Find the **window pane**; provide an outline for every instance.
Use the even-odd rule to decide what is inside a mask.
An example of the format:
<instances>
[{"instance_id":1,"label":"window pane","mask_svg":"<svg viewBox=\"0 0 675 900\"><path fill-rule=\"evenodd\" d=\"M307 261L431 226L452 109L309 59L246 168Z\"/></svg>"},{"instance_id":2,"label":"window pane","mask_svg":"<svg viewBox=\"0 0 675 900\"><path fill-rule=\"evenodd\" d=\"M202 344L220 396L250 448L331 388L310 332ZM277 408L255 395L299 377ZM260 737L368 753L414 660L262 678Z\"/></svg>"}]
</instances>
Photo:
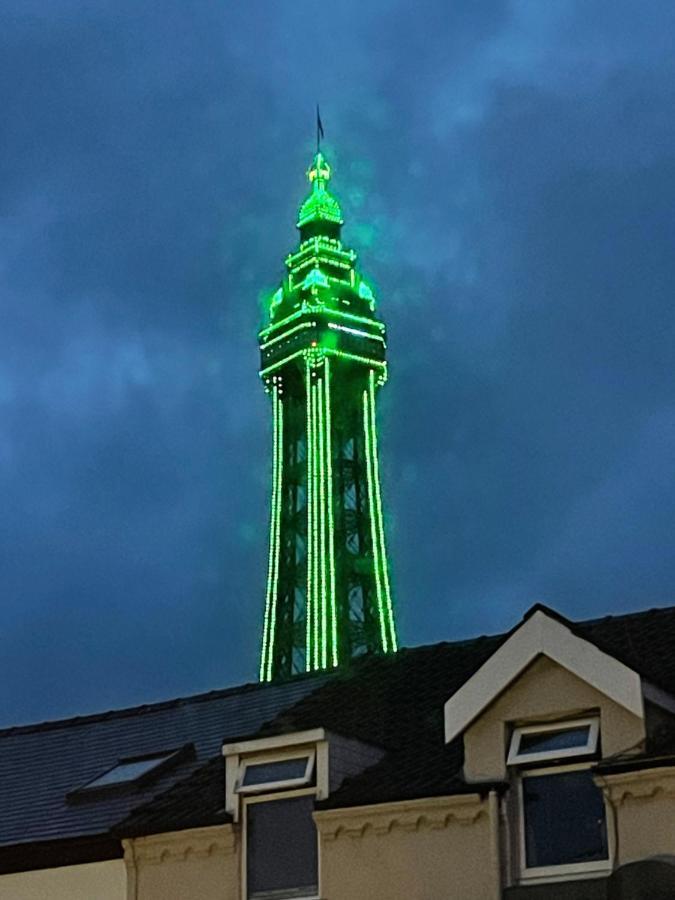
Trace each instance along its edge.
<instances>
[{"instance_id":1,"label":"window pane","mask_svg":"<svg viewBox=\"0 0 675 900\"><path fill-rule=\"evenodd\" d=\"M149 759L136 761L125 763L121 763L95 780L85 785L86 789L116 784L131 782L147 773L168 759L173 754L168 754L163 756Z\"/></svg>"},{"instance_id":2,"label":"window pane","mask_svg":"<svg viewBox=\"0 0 675 900\"><path fill-rule=\"evenodd\" d=\"M518 754L524 754L587 747L591 725L585 725L580 727L542 732L525 733L521 735L518 750Z\"/></svg>"},{"instance_id":3,"label":"window pane","mask_svg":"<svg viewBox=\"0 0 675 900\"><path fill-rule=\"evenodd\" d=\"M246 765L243 784L247 786L277 782L293 779L303 778L307 768L308 756L303 757L267 763L253 764Z\"/></svg>"},{"instance_id":4,"label":"window pane","mask_svg":"<svg viewBox=\"0 0 675 900\"><path fill-rule=\"evenodd\" d=\"M310 896L317 894L318 877L317 872L318 866L317 835L312 816L314 805L313 795L246 805L247 828L247 885L249 900L270 900L280 898Z\"/></svg>"},{"instance_id":5,"label":"window pane","mask_svg":"<svg viewBox=\"0 0 675 900\"><path fill-rule=\"evenodd\" d=\"M526 862L528 867L546 866L606 859L608 855L604 804L601 792L593 782L591 773L587 770L548 775L523 777L523 810L525 821Z\"/></svg>"}]
</instances>

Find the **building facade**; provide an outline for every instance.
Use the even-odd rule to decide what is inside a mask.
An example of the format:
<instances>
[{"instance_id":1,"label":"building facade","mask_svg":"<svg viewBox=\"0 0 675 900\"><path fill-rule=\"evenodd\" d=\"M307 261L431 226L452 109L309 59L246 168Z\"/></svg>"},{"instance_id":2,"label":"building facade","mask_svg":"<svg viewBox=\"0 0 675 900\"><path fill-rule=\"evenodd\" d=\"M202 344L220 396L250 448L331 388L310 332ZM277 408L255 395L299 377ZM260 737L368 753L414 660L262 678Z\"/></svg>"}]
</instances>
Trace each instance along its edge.
<instances>
[{"instance_id":1,"label":"building facade","mask_svg":"<svg viewBox=\"0 0 675 900\"><path fill-rule=\"evenodd\" d=\"M394 656L368 656L336 672L305 675L287 682L254 685L97 716L11 729L0 733L0 898L91 900L269 900L273 898L467 900L666 898L675 894L675 607L575 624L544 607L534 607L509 634L403 650Z\"/></svg>"}]
</instances>

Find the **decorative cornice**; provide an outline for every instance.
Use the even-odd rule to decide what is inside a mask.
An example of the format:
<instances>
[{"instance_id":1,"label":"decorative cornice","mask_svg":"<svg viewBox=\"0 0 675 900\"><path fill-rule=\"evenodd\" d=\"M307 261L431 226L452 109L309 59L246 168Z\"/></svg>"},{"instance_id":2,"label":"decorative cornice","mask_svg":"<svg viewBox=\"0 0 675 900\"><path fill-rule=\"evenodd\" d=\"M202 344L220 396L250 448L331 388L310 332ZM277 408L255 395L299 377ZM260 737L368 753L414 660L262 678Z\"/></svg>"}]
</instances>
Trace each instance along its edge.
<instances>
[{"instance_id":1,"label":"decorative cornice","mask_svg":"<svg viewBox=\"0 0 675 900\"><path fill-rule=\"evenodd\" d=\"M467 794L330 810L316 811L314 816L321 838L331 841L343 836L360 839L368 832L378 835L386 835L395 830L412 832L445 829L452 822L464 825L470 825L487 813L487 805L478 794Z\"/></svg>"},{"instance_id":2,"label":"decorative cornice","mask_svg":"<svg viewBox=\"0 0 675 900\"><path fill-rule=\"evenodd\" d=\"M235 852L236 844L235 832L231 824L205 828L198 828L137 838L123 841L125 860L129 862L149 864L157 864L169 861L183 861L191 858L204 859L213 855L228 856Z\"/></svg>"},{"instance_id":3,"label":"decorative cornice","mask_svg":"<svg viewBox=\"0 0 675 900\"><path fill-rule=\"evenodd\" d=\"M619 806L629 800L636 801L649 800L660 794L675 800L675 766L671 767L661 767L614 774L606 773L602 775L596 775L596 782L603 788L612 804Z\"/></svg>"}]
</instances>

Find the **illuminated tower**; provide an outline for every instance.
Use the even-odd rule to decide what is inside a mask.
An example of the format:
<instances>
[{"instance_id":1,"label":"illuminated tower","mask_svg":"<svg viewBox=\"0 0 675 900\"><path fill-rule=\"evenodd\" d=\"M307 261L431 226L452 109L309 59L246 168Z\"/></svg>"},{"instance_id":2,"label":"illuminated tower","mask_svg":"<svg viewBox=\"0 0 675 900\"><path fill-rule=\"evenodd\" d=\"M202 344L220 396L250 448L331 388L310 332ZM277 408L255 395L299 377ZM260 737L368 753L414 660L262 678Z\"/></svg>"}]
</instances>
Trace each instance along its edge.
<instances>
[{"instance_id":1,"label":"illuminated tower","mask_svg":"<svg viewBox=\"0 0 675 900\"><path fill-rule=\"evenodd\" d=\"M376 318L373 291L355 269L356 253L344 247L339 237L343 221L339 204L327 188L332 172L323 154L318 151L308 172L311 189L299 212L300 245L285 261L288 275L269 301L268 320L260 334L261 376L272 401L274 439L269 562L260 672L263 681L334 667L366 652L388 653L398 649L389 579L380 491L376 418L376 395L386 379L386 326Z\"/></svg>"}]
</instances>

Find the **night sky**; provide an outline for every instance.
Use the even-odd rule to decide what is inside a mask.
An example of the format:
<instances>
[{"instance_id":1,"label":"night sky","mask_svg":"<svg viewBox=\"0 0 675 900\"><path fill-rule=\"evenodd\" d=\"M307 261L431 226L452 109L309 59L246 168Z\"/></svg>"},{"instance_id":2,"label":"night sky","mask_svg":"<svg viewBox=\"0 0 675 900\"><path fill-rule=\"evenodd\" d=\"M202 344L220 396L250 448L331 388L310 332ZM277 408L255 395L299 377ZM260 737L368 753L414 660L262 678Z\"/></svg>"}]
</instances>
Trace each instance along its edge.
<instances>
[{"instance_id":1,"label":"night sky","mask_svg":"<svg viewBox=\"0 0 675 900\"><path fill-rule=\"evenodd\" d=\"M312 151L315 102L320 99L335 190L345 213L344 240L357 250L389 328L390 381L381 394L381 454L395 595L403 644L456 639L508 629L537 600L578 619L675 603L675 54L675 5L669 0L385 2L274 0L2 0L0 42L0 721L5 724L88 712L202 691L256 678L265 577L272 416L257 374L262 299L281 278Z\"/></svg>"}]
</instances>

